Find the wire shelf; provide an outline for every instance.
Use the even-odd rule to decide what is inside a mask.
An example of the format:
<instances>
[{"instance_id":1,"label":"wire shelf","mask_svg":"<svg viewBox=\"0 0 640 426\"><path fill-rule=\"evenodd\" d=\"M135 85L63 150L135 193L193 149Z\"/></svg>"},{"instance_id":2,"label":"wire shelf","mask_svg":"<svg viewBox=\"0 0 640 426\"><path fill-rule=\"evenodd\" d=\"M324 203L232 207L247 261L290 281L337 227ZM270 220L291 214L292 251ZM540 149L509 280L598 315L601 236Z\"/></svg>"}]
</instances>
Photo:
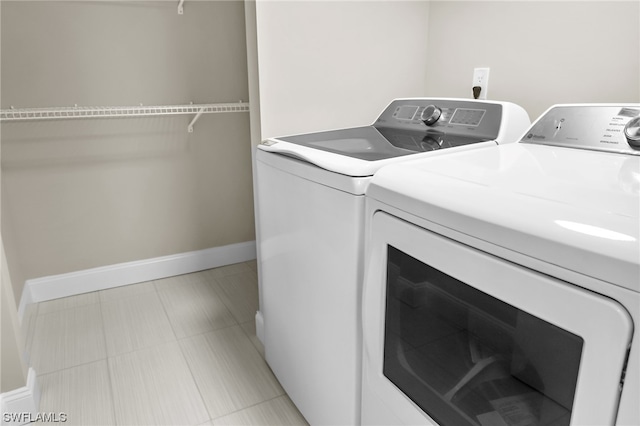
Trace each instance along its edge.
<instances>
[{"instance_id":1,"label":"wire shelf","mask_svg":"<svg viewBox=\"0 0 640 426\"><path fill-rule=\"evenodd\" d=\"M243 102L236 103L198 104L151 106L97 106L90 107L82 106L42 108L13 108L0 110L0 121L5 122L18 121L87 118L133 117L167 115L197 114L188 126L188 132L193 132L193 125L202 114L211 113L249 112L249 103Z\"/></svg>"}]
</instances>

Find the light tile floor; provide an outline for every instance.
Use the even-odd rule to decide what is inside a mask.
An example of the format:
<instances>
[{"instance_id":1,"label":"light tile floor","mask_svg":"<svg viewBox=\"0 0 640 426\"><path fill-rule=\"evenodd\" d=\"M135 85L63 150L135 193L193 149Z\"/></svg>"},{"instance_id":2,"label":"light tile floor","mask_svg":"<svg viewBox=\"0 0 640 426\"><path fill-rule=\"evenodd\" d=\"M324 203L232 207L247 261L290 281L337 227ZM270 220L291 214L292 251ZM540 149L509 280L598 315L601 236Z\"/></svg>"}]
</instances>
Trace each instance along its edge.
<instances>
[{"instance_id":1,"label":"light tile floor","mask_svg":"<svg viewBox=\"0 0 640 426\"><path fill-rule=\"evenodd\" d=\"M264 350L255 335L254 316L258 306L257 274L254 261L232 265L200 272L39 303L34 309L34 322L29 327L27 346L31 353L31 362L38 375L41 392L40 412L67 413L67 424L86 425L307 425L305 421L286 394L264 360Z\"/></svg>"}]
</instances>

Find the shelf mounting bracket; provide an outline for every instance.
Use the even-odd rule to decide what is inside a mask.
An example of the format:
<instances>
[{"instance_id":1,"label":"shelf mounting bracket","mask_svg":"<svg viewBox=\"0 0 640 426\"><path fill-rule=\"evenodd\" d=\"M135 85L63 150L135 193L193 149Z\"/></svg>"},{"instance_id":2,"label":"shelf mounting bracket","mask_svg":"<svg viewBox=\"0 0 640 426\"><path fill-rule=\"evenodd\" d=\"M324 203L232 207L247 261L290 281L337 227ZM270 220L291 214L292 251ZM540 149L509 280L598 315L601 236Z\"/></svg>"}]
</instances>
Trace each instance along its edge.
<instances>
[{"instance_id":1,"label":"shelf mounting bracket","mask_svg":"<svg viewBox=\"0 0 640 426\"><path fill-rule=\"evenodd\" d=\"M193 127L195 123L200 117L203 113L204 112L204 108L201 108L194 117L188 126L188 131L189 133L193 133Z\"/></svg>"},{"instance_id":2,"label":"shelf mounting bracket","mask_svg":"<svg viewBox=\"0 0 640 426\"><path fill-rule=\"evenodd\" d=\"M183 15L184 13L183 5L185 0L180 0L177 8L177 12L179 15Z\"/></svg>"}]
</instances>

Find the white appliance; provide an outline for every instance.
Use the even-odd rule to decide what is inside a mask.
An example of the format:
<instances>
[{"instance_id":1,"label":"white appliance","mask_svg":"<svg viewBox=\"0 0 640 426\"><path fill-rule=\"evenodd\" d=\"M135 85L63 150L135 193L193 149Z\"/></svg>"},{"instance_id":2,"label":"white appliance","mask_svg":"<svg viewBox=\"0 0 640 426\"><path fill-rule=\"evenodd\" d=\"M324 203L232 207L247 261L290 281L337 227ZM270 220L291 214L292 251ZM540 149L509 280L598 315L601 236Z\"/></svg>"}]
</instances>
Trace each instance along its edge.
<instances>
[{"instance_id":1,"label":"white appliance","mask_svg":"<svg viewBox=\"0 0 640 426\"><path fill-rule=\"evenodd\" d=\"M392 102L381 114L373 125L339 130L269 139L259 145L256 153L258 262L260 283L260 310L256 317L257 333L263 340L267 362L292 400L307 420L314 425L354 425L360 422L361 352L361 289L363 260L364 192L374 172L384 165L418 157L433 156L515 140L530 124L527 114L521 107L508 103L452 99L399 99Z\"/></svg>"},{"instance_id":2,"label":"white appliance","mask_svg":"<svg viewBox=\"0 0 640 426\"><path fill-rule=\"evenodd\" d=\"M379 170L367 190L366 260L363 293L363 358L362 425L516 426L555 425L640 425L640 104L628 105L560 105L552 107L535 122L518 143L393 165Z\"/></svg>"}]
</instances>

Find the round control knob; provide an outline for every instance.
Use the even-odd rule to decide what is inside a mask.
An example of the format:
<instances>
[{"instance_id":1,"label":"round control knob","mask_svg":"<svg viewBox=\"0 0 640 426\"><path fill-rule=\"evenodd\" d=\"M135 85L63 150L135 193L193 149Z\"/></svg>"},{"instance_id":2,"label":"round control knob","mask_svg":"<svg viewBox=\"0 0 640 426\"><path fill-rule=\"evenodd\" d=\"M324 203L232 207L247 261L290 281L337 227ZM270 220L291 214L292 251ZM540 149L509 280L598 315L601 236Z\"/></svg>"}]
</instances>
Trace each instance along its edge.
<instances>
[{"instance_id":1,"label":"round control knob","mask_svg":"<svg viewBox=\"0 0 640 426\"><path fill-rule=\"evenodd\" d=\"M624 133L626 137L629 144L630 145L635 148L640 148L640 115L630 120L626 125L624 129Z\"/></svg>"},{"instance_id":2,"label":"round control knob","mask_svg":"<svg viewBox=\"0 0 640 426\"><path fill-rule=\"evenodd\" d=\"M438 107L434 105L428 105L423 111L421 115L421 119L425 125L430 126L436 123L441 116L442 110Z\"/></svg>"}]
</instances>

